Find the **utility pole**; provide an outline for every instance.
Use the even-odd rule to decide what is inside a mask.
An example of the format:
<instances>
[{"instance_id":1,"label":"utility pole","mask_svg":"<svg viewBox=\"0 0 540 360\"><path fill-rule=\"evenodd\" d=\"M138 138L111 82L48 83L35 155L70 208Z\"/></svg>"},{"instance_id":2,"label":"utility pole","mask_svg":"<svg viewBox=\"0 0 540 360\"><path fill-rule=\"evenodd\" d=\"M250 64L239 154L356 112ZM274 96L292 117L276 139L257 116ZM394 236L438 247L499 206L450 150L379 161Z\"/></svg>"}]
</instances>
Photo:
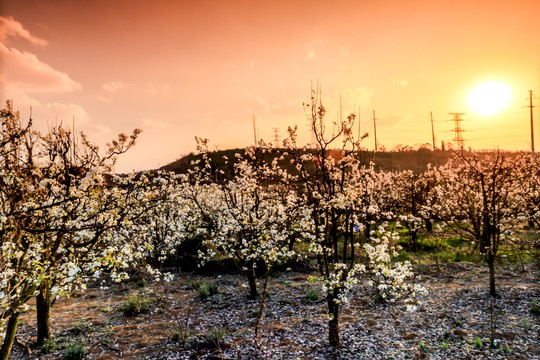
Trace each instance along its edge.
<instances>
[{"instance_id":1,"label":"utility pole","mask_svg":"<svg viewBox=\"0 0 540 360\"><path fill-rule=\"evenodd\" d=\"M432 137L432 141L433 151L435 151L436 150L435 143L434 126L433 123L433 116L432 112L430 112L431 122Z\"/></svg>"},{"instance_id":2,"label":"utility pole","mask_svg":"<svg viewBox=\"0 0 540 360\"><path fill-rule=\"evenodd\" d=\"M361 105L359 105L358 112L358 139L362 138L361 137Z\"/></svg>"},{"instance_id":3,"label":"utility pole","mask_svg":"<svg viewBox=\"0 0 540 360\"><path fill-rule=\"evenodd\" d=\"M461 122L464 120L460 117L466 114L464 113L449 113L449 114L454 116L453 120L454 122L454 137L453 141L457 143L462 151L464 150L464 140L462 134L463 130L464 131L461 127Z\"/></svg>"},{"instance_id":4,"label":"utility pole","mask_svg":"<svg viewBox=\"0 0 540 360\"><path fill-rule=\"evenodd\" d=\"M533 116L533 107L534 109L532 98L533 100L533 90L528 90L529 92L529 97L530 105L528 106L530 109L530 118L531 138L531 150L533 154L535 153L534 138Z\"/></svg>"},{"instance_id":5,"label":"utility pole","mask_svg":"<svg viewBox=\"0 0 540 360\"><path fill-rule=\"evenodd\" d=\"M373 115L374 131L374 141L375 151L377 151L377 138L376 127L376 123L375 110L373 110Z\"/></svg>"},{"instance_id":6,"label":"utility pole","mask_svg":"<svg viewBox=\"0 0 540 360\"><path fill-rule=\"evenodd\" d=\"M253 128L254 136L254 145L256 148L258 144L257 135L255 119L255 116L253 112L252 115Z\"/></svg>"}]
</instances>

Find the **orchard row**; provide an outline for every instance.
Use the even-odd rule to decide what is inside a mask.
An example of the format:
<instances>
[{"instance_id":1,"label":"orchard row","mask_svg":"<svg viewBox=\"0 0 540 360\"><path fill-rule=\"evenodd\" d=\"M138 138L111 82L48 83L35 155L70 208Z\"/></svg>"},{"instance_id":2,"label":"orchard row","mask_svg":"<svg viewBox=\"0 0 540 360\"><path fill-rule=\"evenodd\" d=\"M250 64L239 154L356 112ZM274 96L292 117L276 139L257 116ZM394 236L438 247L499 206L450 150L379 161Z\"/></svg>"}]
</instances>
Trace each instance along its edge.
<instances>
[{"instance_id":1,"label":"orchard row","mask_svg":"<svg viewBox=\"0 0 540 360\"><path fill-rule=\"evenodd\" d=\"M146 271L157 279L169 280L172 275L160 272L159 264L176 251L181 242L195 239L200 242L199 257L201 264L213 258L230 257L245 273L250 298L261 297L261 307L255 330L255 342L265 311L266 287L273 265L306 256L316 259L320 282L328 304L328 341L331 346L339 346L339 311L359 279L367 278L383 300L405 302L410 310L426 290L410 281L414 276L410 263L393 261L397 248L396 226L407 227L413 249L420 229L454 231L476 243L490 270L490 294L495 297L495 259L501 243L513 241L513 228L524 221L540 226L540 169L535 157L523 154L506 157L499 153L484 157L457 155L445 165L429 167L421 173L409 171L383 171L358 159L361 141L353 136L354 115L335 125L331 136L325 128L325 109L315 96L306 108L316 142L302 149L296 145L296 130L291 128L282 148L276 149L261 141L257 147L249 147L233 159L219 158L207 149L207 140L197 139L200 156L185 174L159 173L112 175L115 159L134 145L140 130L129 136L121 134L102 152L81 133L77 134L62 126L53 126L46 135L32 129L31 121L23 122L10 103L1 111L0 156L0 330L3 337L0 359L7 359L16 335L18 318L30 299L36 298L39 345L51 336L50 313L54 298L84 289L89 280L109 276L116 281L124 280L130 267ZM257 285L256 268L262 266L265 279Z\"/></svg>"}]
</instances>

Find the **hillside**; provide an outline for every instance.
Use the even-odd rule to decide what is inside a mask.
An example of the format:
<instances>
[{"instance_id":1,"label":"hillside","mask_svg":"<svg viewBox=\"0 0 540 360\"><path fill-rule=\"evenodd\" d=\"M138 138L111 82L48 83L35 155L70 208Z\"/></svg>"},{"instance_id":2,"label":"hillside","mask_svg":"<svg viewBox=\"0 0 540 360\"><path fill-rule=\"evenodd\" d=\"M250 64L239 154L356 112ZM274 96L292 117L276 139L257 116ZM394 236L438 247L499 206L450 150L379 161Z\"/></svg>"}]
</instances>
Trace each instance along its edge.
<instances>
[{"instance_id":1,"label":"hillside","mask_svg":"<svg viewBox=\"0 0 540 360\"><path fill-rule=\"evenodd\" d=\"M426 149L421 149L417 150L397 151L380 151L376 152L370 151L361 151L359 154L360 158L367 164L371 161L375 162L375 167L385 170L412 170L416 172L420 172L426 169L429 163L434 166L445 164L455 153L451 151L443 151L439 150L433 151ZM190 153L190 154L168 164L158 170L171 171L178 173L185 173L190 166L191 162L202 158L199 154ZM211 156L221 165L220 161L225 155L230 159L235 159L234 153L243 154L244 149L234 149L222 150L211 152Z\"/></svg>"}]
</instances>

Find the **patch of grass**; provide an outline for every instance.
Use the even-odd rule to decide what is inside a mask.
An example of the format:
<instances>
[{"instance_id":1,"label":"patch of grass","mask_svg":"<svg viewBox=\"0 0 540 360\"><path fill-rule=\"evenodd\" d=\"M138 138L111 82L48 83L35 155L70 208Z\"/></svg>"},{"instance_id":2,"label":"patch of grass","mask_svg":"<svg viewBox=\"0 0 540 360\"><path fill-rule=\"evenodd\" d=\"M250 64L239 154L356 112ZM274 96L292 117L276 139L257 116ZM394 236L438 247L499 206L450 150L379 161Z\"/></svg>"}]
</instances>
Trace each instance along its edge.
<instances>
[{"instance_id":1,"label":"patch of grass","mask_svg":"<svg viewBox=\"0 0 540 360\"><path fill-rule=\"evenodd\" d=\"M225 329L221 328L220 329L214 328L212 328L206 335L207 339L212 341L219 342L223 340L226 334L226 333Z\"/></svg>"},{"instance_id":2,"label":"patch of grass","mask_svg":"<svg viewBox=\"0 0 540 360\"><path fill-rule=\"evenodd\" d=\"M531 304L529 311L532 314L538 316L540 315L540 307L537 301L535 299Z\"/></svg>"},{"instance_id":3,"label":"patch of grass","mask_svg":"<svg viewBox=\"0 0 540 360\"><path fill-rule=\"evenodd\" d=\"M504 344L500 346L499 351L503 353L509 354L512 353L512 350L508 345Z\"/></svg>"},{"instance_id":4,"label":"patch of grass","mask_svg":"<svg viewBox=\"0 0 540 360\"><path fill-rule=\"evenodd\" d=\"M203 300L207 299L208 297L217 293L217 287L215 283L210 283L204 282L199 286L198 291L198 293L199 297Z\"/></svg>"},{"instance_id":5,"label":"patch of grass","mask_svg":"<svg viewBox=\"0 0 540 360\"><path fill-rule=\"evenodd\" d=\"M71 345L67 345L65 352L64 359L69 360L82 360L86 354L86 350L83 344L75 344Z\"/></svg>"},{"instance_id":6,"label":"patch of grass","mask_svg":"<svg viewBox=\"0 0 540 360\"><path fill-rule=\"evenodd\" d=\"M51 338L46 338L41 348L41 352L45 354L50 354L54 352L58 347L57 343Z\"/></svg>"},{"instance_id":7,"label":"patch of grass","mask_svg":"<svg viewBox=\"0 0 540 360\"><path fill-rule=\"evenodd\" d=\"M467 240L462 237L453 237L449 238L443 239L444 242L446 242L446 244L454 248L460 248L467 244Z\"/></svg>"},{"instance_id":8,"label":"patch of grass","mask_svg":"<svg viewBox=\"0 0 540 360\"><path fill-rule=\"evenodd\" d=\"M132 294L128 298L124 304L121 308L121 310L126 317L131 317L136 316L140 314L148 312L149 310L148 300L136 294Z\"/></svg>"},{"instance_id":9,"label":"patch of grass","mask_svg":"<svg viewBox=\"0 0 540 360\"><path fill-rule=\"evenodd\" d=\"M520 326L527 330L530 329L531 325L529 320L526 318L522 318L521 323L520 321Z\"/></svg>"},{"instance_id":10,"label":"patch of grass","mask_svg":"<svg viewBox=\"0 0 540 360\"><path fill-rule=\"evenodd\" d=\"M69 331L70 332L75 335L82 335L88 333L92 331L92 327L86 323L80 322L70 328Z\"/></svg>"},{"instance_id":11,"label":"patch of grass","mask_svg":"<svg viewBox=\"0 0 540 360\"><path fill-rule=\"evenodd\" d=\"M202 300L206 300L209 296L216 294L218 292L216 283L214 282L207 282L200 280L195 280L190 282L190 284L191 288L197 291L199 296Z\"/></svg>"},{"instance_id":12,"label":"patch of grass","mask_svg":"<svg viewBox=\"0 0 540 360\"><path fill-rule=\"evenodd\" d=\"M313 290L306 290L305 296L308 301L318 301L320 298L320 296L318 292Z\"/></svg>"},{"instance_id":13,"label":"patch of grass","mask_svg":"<svg viewBox=\"0 0 540 360\"><path fill-rule=\"evenodd\" d=\"M475 348L480 349L484 348L483 347L483 342L482 338L478 337L475 338L473 343Z\"/></svg>"},{"instance_id":14,"label":"patch of grass","mask_svg":"<svg viewBox=\"0 0 540 360\"><path fill-rule=\"evenodd\" d=\"M291 287L292 285L292 281L290 280L281 279L279 282L279 283L288 287Z\"/></svg>"}]
</instances>

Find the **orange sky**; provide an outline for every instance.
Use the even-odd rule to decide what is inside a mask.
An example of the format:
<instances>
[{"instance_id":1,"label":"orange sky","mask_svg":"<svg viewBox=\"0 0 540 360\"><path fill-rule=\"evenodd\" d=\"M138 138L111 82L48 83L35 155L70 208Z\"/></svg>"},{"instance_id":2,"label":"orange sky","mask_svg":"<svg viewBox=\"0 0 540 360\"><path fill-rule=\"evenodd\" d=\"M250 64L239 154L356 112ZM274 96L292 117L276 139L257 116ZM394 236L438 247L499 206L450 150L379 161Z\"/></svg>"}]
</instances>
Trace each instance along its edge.
<instances>
[{"instance_id":1,"label":"orange sky","mask_svg":"<svg viewBox=\"0 0 540 360\"><path fill-rule=\"evenodd\" d=\"M57 118L70 124L74 115L77 129L86 131L98 144L137 127L144 129L138 145L118 162L117 170L124 171L157 168L195 149L194 136L206 137L218 148L244 147L253 143L252 116L254 112L261 137L271 140L273 127L284 137L288 125L299 125L301 141L310 140L302 103L309 100L310 82L320 80L329 121L336 119L341 92L344 114L361 105L361 132L373 132L372 110L376 110L378 142L390 149L397 144L413 145L431 142L430 111L434 114L437 143L453 140L451 112L464 112L465 145L480 148L529 149L530 143L528 89L540 92L540 1L429 0L297 1L184 1L96 0L92 1L28 0L2 0L0 7L0 101L11 98L26 117L31 104L35 120L43 126ZM467 105L467 94L478 84L488 80L505 82L512 88L513 98L502 114L484 117L475 115ZM535 112L535 133L540 135L540 113ZM373 149L373 139L371 135L365 142L366 147ZM540 136L536 137L537 151L540 146Z\"/></svg>"}]
</instances>

